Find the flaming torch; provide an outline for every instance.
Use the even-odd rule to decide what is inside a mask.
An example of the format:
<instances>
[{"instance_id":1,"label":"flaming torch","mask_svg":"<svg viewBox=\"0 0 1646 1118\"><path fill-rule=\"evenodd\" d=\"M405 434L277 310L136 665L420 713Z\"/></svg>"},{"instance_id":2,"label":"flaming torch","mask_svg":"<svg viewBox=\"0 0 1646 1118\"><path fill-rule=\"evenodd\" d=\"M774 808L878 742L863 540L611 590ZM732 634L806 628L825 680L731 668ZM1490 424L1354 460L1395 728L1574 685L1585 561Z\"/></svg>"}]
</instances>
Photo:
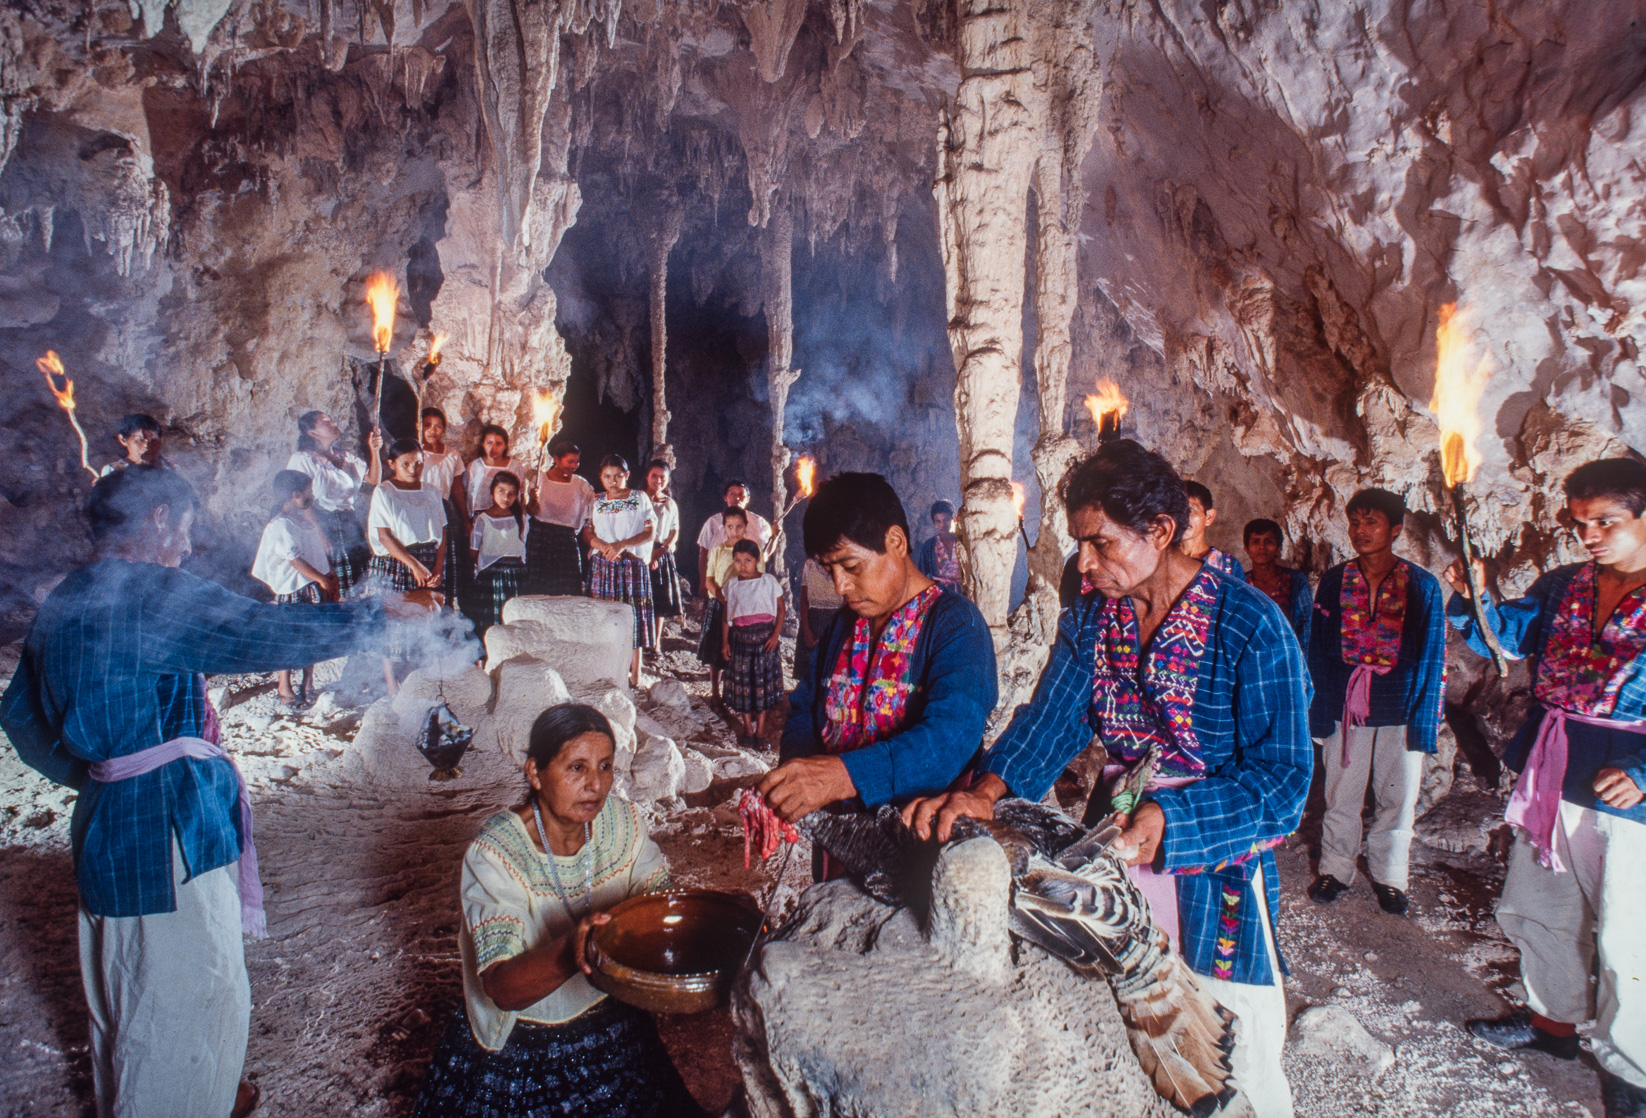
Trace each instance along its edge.
<instances>
[{"instance_id":1,"label":"flaming torch","mask_svg":"<svg viewBox=\"0 0 1646 1118\"><path fill-rule=\"evenodd\" d=\"M1119 434L1121 421L1128 411L1129 403L1114 381L1107 378L1097 378L1096 392L1085 397L1084 404L1091 413L1098 430L1098 438L1100 443Z\"/></svg>"},{"instance_id":2,"label":"flaming torch","mask_svg":"<svg viewBox=\"0 0 1646 1118\"><path fill-rule=\"evenodd\" d=\"M538 470L543 470L549 443L558 427L561 408L560 401L551 389L535 389L533 401L533 422L536 429Z\"/></svg>"},{"instance_id":3,"label":"flaming torch","mask_svg":"<svg viewBox=\"0 0 1646 1118\"><path fill-rule=\"evenodd\" d=\"M45 376L50 389L67 416L79 439L81 450L81 464L91 475L95 484L99 474L89 464L89 449L86 435L77 418L73 381L67 377L62 363L56 352L48 350L42 358L37 359L37 367Z\"/></svg>"},{"instance_id":4,"label":"flaming torch","mask_svg":"<svg viewBox=\"0 0 1646 1118\"><path fill-rule=\"evenodd\" d=\"M1026 500L1026 490L1023 484L1015 480L1010 483L1012 494L1012 503L1017 519L1019 529L1026 551L1030 547L1024 523L1024 512Z\"/></svg>"},{"instance_id":5,"label":"flaming torch","mask_svg":"<svg viewBox=\"0 0 1646 1118\"><path fill-rule=\"evenodd\" d=\"M417 429L420 437L422 428L423 388L438 368L441 360L441 349L448 337L444 332L436 332L432 337L428 355L421 369L421 378L414 385L417 396Z\"/></svg>"},{"instance_id":6,"label":"flaming torch","mask_svg":"<svg viewBox=\"0 0 1646 1118\"><path fill-rule=\"evenodd\" d=\"M795 508L802 499L807 499L813 495L816 466L815 460L808 455L801 455L796 462L797 491L782 514L784 519Z\"/></svg>"},{"instance_id":7,"label":"flaming torch","mask_svg":"<svg viewBox=\"0 0 1646 1118\"><path fill-rule=\"evenodd\" d=\"M1490 363L1483 355L1471 370L1468 364L1469 341L1454 303L1441 307L1437 335L1437 362L1434 394L1429 407L1435 412L1440 429L1440 453L1443 475L1454 504L1459 542L1477 626L1489 648L1500 677L1507 675L1508 664L1495 633L1486 618L1483 587L1474 565L1475 552L1469 533L1466 515L1466 487L1483 460L1475 444L1482 430L1477 406L1490 373Z\"/></svg>"},{"instance_id":8,"label":"flaming torch","mask_svg":"<svg viewBox=\"0 0 1646 1118\"><path fill-rule=\"evenodd\" d=\"M366 298L371 310L373 321L373 341L379 360L374 399L374 424L380 430L382 425L381 404L387 356L391 347L399 290L397 283L388 273L376 272L367 279Z\"/></svg>"}]
</instances>

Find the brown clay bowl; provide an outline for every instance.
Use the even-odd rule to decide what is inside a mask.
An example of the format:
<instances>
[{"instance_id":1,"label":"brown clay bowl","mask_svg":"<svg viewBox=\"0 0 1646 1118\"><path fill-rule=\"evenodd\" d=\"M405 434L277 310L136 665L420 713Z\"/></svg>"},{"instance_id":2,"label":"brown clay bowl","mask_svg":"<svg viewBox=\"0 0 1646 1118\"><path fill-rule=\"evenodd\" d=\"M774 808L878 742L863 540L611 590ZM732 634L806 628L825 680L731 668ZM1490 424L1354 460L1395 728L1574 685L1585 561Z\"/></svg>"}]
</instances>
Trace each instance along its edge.
<instances>
[{"instance_id":1,"label":"brown clay bowl","mask_svg":"<svg viewBox=\"0 0 1646 1118\"><path fill-rule=\"evenodd\" d=\"M728 1000L730 988L761 928L763 915L749 898L736 894L698 890L647 894L627 899L610 910L611 922L595 926L588 940L588 957L593 969L590 980L595 987L626 1003L651 1012L686 1014L717 1008Z\"/></svg>"}]
</instances>

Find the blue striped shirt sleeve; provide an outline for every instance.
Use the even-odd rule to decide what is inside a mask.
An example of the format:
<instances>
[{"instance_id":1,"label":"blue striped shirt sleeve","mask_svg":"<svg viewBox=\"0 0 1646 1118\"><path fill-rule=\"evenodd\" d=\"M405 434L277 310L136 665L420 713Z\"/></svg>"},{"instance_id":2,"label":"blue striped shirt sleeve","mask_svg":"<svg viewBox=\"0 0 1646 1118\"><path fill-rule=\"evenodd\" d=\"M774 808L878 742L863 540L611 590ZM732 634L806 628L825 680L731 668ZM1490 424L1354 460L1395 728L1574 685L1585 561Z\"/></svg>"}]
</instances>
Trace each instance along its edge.
<instances>
[{"instance_id":1,"label":"blue striped shirt sleeve","mask_svg":"<svg viewBox=\"0 0 1646 1118\"><path fill-rule=\"evenodd\" d=\"M1042 799L1071 760L1091 742L1092 732L1088 718L1094 669L1093 646L1082 640L1085 615L1094 607L1090 598L1081 598L1060 615L1057 640L1030 703L1018 706L1008 726L986 756L982 770L998 775L1016 796L1034 800Z\"/></svg>"}]
</instances>

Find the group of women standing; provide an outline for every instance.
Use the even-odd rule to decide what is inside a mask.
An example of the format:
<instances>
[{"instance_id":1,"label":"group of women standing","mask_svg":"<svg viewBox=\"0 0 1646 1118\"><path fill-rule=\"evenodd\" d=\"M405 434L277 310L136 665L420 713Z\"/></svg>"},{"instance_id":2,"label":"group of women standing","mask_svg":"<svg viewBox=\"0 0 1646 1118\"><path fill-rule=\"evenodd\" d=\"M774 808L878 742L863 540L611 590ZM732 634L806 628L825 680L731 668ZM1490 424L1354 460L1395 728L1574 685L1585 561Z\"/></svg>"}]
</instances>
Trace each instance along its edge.
<instances>
[{"instance_id":1,"label":"group of women standing","mask_svg":"<svg viewBox=\"0 0 1646 1118\"><path fill-rule=\"evenodd\" d=\"M609 455L600 463L600 490L578 475L582 452L570 439L558 439L548 447L549 467L536 473L511 453L508 432L491 423L480 429L480 455L469 462L446 445L447 419L439 408L423 409L420 440L398 439L384 453L381 433L368 435L371 462L340 449L341 429L328 414L316 410L300 417L298 443L286 469L311 478L313 500L307 512L326 538L339 595L347 595L367 571L382 577L396 590L435 589L471 619L480 635L501 620L504 603L519 594L580 595L627 603L635 613L631 683L639 684L643 650L657 648L661 619L681 613L681 595L673 552L679 533L679 508L668 492L670 466L660 459L648 464L645 489L629 489L630 467L620 455ZM356 506L366 487L372 487L363 531Z\"/></svg>"}]
</instances>

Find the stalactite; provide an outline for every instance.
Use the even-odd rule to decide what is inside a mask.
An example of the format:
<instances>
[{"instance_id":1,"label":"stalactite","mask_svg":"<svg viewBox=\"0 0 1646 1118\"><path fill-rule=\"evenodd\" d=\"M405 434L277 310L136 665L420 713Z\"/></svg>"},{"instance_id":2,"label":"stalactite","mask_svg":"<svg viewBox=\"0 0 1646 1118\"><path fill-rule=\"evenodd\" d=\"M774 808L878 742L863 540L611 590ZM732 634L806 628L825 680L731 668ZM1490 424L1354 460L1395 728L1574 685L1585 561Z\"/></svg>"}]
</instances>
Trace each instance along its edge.
<instances>
[{"instance_id":1,"label":"stalactite","mask_svg":"<svg viewBox=\"0 0 1646 1118\"><path fill-rule=\"evenodd\" d=\"M650 318L652 388L652 457L664 459L673 468L675 464L675 453L668 437L668 428L671 417L666 401L666 360L667 338L666 323L667 277L670 254L681 233L682 213L678 198L671 195L662 205L663 215L659 228L653 231L650 238L649 312Z\"/></svg>"},{"instance_id":2,"label":"stalactite","mask_svg":"<svg viewBox=\"0 0 1646 1118\"><path fill-rule=\"evenodd\" d=\"M790 462L790 451L783 439L788 394L800 375L800 370L792 368L793 335L792 261L794 222L791 207L785 201L774 208L772 219L761 240L761 248L764 312L768 335L768 384L772 418L772 448L771 453L773 526L778 538L770 564L771 572L780 577L784 574L783 519L787 497L785 474Z\"/></svg>"},{"instance_id":3,"label":"stalactite","mask_svg":"<svg viewBox=\"0 0 1646 1118\"><path fill-rule=\"evenodd\" d=\"M1004 644L1018 534L1011 489L1014 428L1020 389L1027 197L1038 139L1034 106L1040 98L1032 78L1024 38L1024 0L963 0L957 54L963 80L939 130L937 195L946 278L949 335L957 372L955 396L963 501L958 530L968 560L969 590L994 634L997 647Z\"/></svg>"},{"instance_id":4,"label":"stalactite","mask_svg":"<svg viewBox=\"0 0 1646 1118\"><path fill-rule=\"evenodd\" d=\"M1082 450L1066 429L1069 374L1072 360L1072 328L1079 301L1078 234L1085 199L1079 172L1094 133L1097 71L1087 23L1056 5L1054 19L1034 21L1032 47L1045 75L1044 96L1036 99L1042 141L1031 181L1036 202L1034 291L1037 326L1033 359L1039 407L1039 436L1030 453L1041 494L1039 529L1034 546L1028 550L1028 580L1024 599L1010 618L1010 639L1000 655L1001 701L997 709L997 723L1029 697L1056 637L1059 580L1071 545L1065 511L1055 495L1062 477Z\"/></svg>"},{"instance_id":5,"label":"stalactite","mask_svg":"<svg viewBox=\"0 0 1646 1118\"><path fill-rule=\"evenodd\" d=\"M738 10L751 39L751 49L755 56L760 77L767 83L777 82L785 73L788 57L805 17L809 0L745 0Z\"/></svg>"}]
</instances>

